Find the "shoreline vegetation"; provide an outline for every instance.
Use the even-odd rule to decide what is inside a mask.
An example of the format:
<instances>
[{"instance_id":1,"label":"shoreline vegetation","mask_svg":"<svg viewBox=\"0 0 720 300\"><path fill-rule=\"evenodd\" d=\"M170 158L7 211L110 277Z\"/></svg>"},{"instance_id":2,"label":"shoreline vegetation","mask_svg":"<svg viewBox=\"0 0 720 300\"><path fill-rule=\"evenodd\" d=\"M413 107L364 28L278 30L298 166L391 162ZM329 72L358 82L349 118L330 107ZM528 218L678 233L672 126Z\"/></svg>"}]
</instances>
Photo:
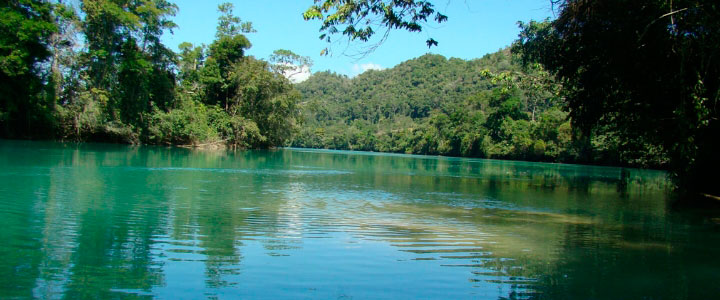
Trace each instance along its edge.
<instances>
[{"instance_id":1,"label":"shoreline vegetation","mask_svg":"<svg viewBox=\"0 0 720 300\"><path fill-rule=\"evenodd\" d=\"M6 56L6 61L21 60L15 76L4 76L16 80L3 83L3 90L13 90L29 81L36 90L25 90L24 99L18 94L3 96L1 132L3 138L40 138L57 140L243 149L286 146L485 158L662 168L667 160L658 151L637 144L632 150L625 146L610 132L597 131L592 138L579 139L564 108L565 100L560 93L561 85L540 66L523 66L520 55L507 48L471 61L428 54L405 62L389 70L370 71L353 78L326 72L316 73L303 83L293 84L283 75L312 62L288 50L278 50L269 62L244 55L252 45L246 34L255 32L252 24L233 14L233 4L221 4L215 41L208 45L180 44L180 53L175 53L160 42L160 34L175 27L171 19L179 8L167 0L139 2L85 1L78 7L44 1L19 2L4 8L16 23L3 24L6 28L33 27L36 40L27 41L17 35L14 46L28 51L26 56Z\"/></svg>"},{"instance_id":2,"label":"shoreline vegetation","mask_svg":"<svg viewBox=\"0 0 720 300\"><path fill-rule=\"evenodd\" d=\"M352 78L328 72L317 72L307 80L294 86L302 93L300 106L303 125L288 144L294 147L366 151L549 162L554 162L664 169L667 160L658 149L646 144L623 144L612 130L595 130L591 138L582 138L564 110L565 100L560 93L561 86L542 67L528 68L523 66L518 55L507 48L471 61L428 54L406 61L391 69L369 71Z\"/></svg>"},{"instance_id":3,"label":"shoreline vegetation","mask_svg":"<svg viewBox=\"0 0 720 300\"><path fill-rule=\"evenodd\" d=\"M3 34L0 56L2 68L0 90L0 137L14 139L38 139L188 146L217 146L221 144L235 148L266 148L281 144L296 128L298 93L283 73L285 64L302 58L287 50L278 50L270 63L244 54L251 44L246 35L255 31L251 24L234 15L232 3L221 4L215 40L209 45L180 44L180 53L174 52L160 41L162 33L177 27L171 20L179 7L166 0L140 1L83 1L78 8L53 1L28 1L13 1L1 7L4 18L0 24ZM30 28L25 35L17 34L17 28Z\"/></svg>"},{"instance_id":4,"label":"shoreline vegetation","mask_svg":"<svg viewBox=\"0 0 720 300\"><path fill-rule=\"evenodd\" d=\"M0 6L0 138L166 145L190 148L262 149L284 146L599 165L661 169L668 170L682 193L715 197L720 193L712 178L718 164L717 143L718 59L710 59L715 54L718 9L706 6L677 10L658 19L652 16L667 9L664 3L649 1L643 10L628 3L607 6L569 0L559 2L557 21L521 23L520 39L507 48L470 61L428 54L402 63L390 69L369 71L352 78L329 72L318 72L302 83L293 84L285 75L312 65L310 59L281 48L267 61L244 54L252 45L247 35L256 32L251 23L235 15L232 3L221 4L215 40L209 45L180 44L178 54L160 42L162 34L177 27L172 19L179 7L170 1L86 0L76 7L57 1L13 0ZM380 9L328 1L324 5L314 4L304 15L307 20L323 19L322 36L346 35L351 40L368 41L374 26L421 32L421 25L402 19L412 16L395 14L393 10L422 7L420 19L432 18L439 23L449 19L424 2L406 1ZM349 27L350 19L376 13L385 23L370 25L365 29ZM636 37L622 34L642 26L642 44L633 49ZM589 41L617 46L608 52ZM671 27L660 26L671 15ZM641 11L630 18L622 13ZM604 23L602 32L591 26ZM428 47L439 42L430 38Z\"/></svg>"}]
</instances>

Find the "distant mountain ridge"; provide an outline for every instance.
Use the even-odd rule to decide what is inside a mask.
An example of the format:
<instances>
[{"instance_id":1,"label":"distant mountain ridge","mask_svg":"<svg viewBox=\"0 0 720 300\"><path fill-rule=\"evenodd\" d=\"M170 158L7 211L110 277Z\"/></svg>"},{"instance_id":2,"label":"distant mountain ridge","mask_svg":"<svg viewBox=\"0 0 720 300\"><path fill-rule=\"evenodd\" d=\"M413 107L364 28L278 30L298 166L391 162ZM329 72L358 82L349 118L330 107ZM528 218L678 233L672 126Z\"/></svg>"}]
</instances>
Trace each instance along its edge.
<instances>
[{"instance_id":1,"label":"distant mountain ridge","mask_svg":"<svg viewBox=\"0 0 720 300\"><path fill-rule=\"evenodd\" d=\"M373 151L420 154L562 162L580 162L623 165L649 165L660 164L638 153L620 153L616 139L609 133L599 132L592 140L573 139L573 129L563 108L564 102L557 91L559 86L550 75L538 69L523 67L518 58L506 48L478 59L466 60L428 54L403 62L390 69L367 71L353 78L330 72L317 72L305 81L294 86L303 95L300 106L303 125L288 145L296 147Z\"/></svg>"}]
</instances>

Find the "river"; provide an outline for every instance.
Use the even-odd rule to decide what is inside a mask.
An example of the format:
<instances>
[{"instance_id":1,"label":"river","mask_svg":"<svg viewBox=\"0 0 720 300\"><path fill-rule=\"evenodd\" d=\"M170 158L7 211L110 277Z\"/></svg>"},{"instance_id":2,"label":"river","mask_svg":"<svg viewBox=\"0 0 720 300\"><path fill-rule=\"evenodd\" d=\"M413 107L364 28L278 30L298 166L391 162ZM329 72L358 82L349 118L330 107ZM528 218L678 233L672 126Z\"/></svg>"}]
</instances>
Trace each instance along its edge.
<instances>
[{"instance_id":1,"label":"river","mask_svg":"<svg viewBox=\"0 0 720 300\"><path fill-rule=\"evenodd\" d=\"M201 151L177 148L0 140L0 298L78 299L83 298L110 299L494 299L711 299L720 296L720 220L699 211L674 209L669 203L670 184L664 172L604 167L340 151L297 149L253 151Z\"/></svg>"}]
</instances>

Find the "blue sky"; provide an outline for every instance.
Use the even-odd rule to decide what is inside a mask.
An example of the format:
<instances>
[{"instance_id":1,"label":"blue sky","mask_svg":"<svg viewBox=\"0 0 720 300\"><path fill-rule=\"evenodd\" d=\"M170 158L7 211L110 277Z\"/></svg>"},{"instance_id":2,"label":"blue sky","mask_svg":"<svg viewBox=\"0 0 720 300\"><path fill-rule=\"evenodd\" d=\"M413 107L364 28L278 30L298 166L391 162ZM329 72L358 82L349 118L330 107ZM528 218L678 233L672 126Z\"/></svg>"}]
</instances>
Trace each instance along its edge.
<instances>
[{"instance_id":1,"label":"blue sky","mask_svg":"<svg viewBox=\"0 0 720 300\"><path fill-rule=\"evenodd\" d=\"M338 73L354 76L365 70L373 68L390 68L404 61L429 53L466 59L477 58L507 46L516 38L519 31L517 21L541 20L552 16L549 0L447 0L433 1L437 9L450 17L447 22L439 25L433 24L425 27L422 33L410 33L402 31L392 31L387 41L370 54L360 59L342 53L357 53L361 45L331 44L332 56L318 55L328 44L318 39L320 21L303 21L302 13L312 4L312 0L246 0L242 1L204 0L174 0L180 9L174 20L178 25L173 34L166 33L163 38L166 45L176 50L179 44L186 41L195 44L210 44L214 38L218 18L217 5L224 2L234 3L235 14L244 20L252 22L257 32L247 35L253 46L247 53L261 59L267 59L275 49L288 49L298 54L311 57L314 62L311 72L330 70ZM430 36L439 42L439 46L428 49L425 42Z\"/></svg>"}]
</instances>

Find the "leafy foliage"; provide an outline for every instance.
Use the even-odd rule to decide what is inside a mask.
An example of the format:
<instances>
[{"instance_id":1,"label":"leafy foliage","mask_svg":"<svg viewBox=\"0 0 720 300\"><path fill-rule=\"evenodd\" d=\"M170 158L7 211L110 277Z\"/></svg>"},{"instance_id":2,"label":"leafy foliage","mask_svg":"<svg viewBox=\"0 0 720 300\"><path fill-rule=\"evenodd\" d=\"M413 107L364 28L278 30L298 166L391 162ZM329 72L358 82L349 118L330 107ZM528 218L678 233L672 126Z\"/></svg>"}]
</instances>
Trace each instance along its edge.
<instances>
[{"instance_id":1,"label":"leafy foliage","mask_svg":"<svg viewBox=\"0 0 720 300\"><path fill-rule=\"evenodd\" d=\"M233 15L233 5L226 3L218 6L221 13L215 42L207 46L195 47L188 43L181 44L179 56L162 44L160 38L163 33L177 26L169 19L177 12L177 5L165 0L84 0L79 8L60 3L51 4L45 1L15 1L3 6L0 53L3 81L0 88L9 92L0 95L0 123L5 137L21 136L36 137L38 132L53 134L62 139L117 142L194 145L210 144L229 145L242 148L275 146L283 143L295 130L297 114L296 102L299 96L285 77L266 62L245 56L245 52L251 45L244 33L255 32L251 24ZM75 39L84 36L85 42L82 46ZM17 28L27 28L27 34L20 34ZM22 92L25 98L17 96L15 92ZM50 57L50 65L44 64Z\"/></svg>"},{"instance_id":2,"label":"leafy foliage","mask_svg":"<svg viewBox=\"0 0 720 300\"><path fill-rule=\"evenodd\" d=\"M709 2L687 0L665 1L654 0L634 1L582 1L569 0L561 2L559 18L551 22L523 24L523 32L516 48L525 53L525 62L540 62L562 81L571 117L575 125L588 137L598 130L611 132L624 152L641 152L660 153L669 157L670 167L683 190L716 194L720 191L712 178L720 163L717 153L720 149L717 134L720 130L718 103L720 99L720 62L717 49L720 45L720 7Z\"/></svg>"},{"instance_id":3,"label":"leafy foliage","mask_svg":"<svg viewBox=\"0 0 720 300\"><path fill-rule=\"evenodd\" d=\"M41 134L51 128L54 122L52 116L49 112L52 108L53 104L43 92L43 75L38 65L50 56L48 41L57 28L52 19L52 5L44 1L32 0L11 0L0 3L0 134L12 137L24 137L31 134Z\"/></svg>"},{"instance_id":4,"label":"leafy foliage","mask_svg":"<svg viewBox=\"0 0 720 300\"><path fill-rule=\"evenodd\" d=\"M283 49L279 49L274 51L269 60L272 64L271 68L276 72L284 75L292 81L294 76L298 75L304 72L309 73L313 63L310 57L299 55L289 50Z\"/></svg>"},{"instance_id":5,"label":"leafy foliage","mask_svg":"<svg viewBox=\"0 0 720 300\"><path fill-rule=\"evenodd\" d=\"M572 138L575 132L564 111L565 99L560 96L561 87L553 80L552 75L538 65L526 68L521 65L518 57L506 49L475 60L447 59L438 55L426 55L403 63L389 70L366 72L353 79L327 72L315 74L308 80L296 86L304 95L302 106L305 125L292 142L292 146L305 147L381 151L423 154L611 164L662 165L662 160L633 161L613 156L618 147L609 143L616 142L602 134L591 140L576 141Z\"/></svg>"},{"instance_id":6,"label":"leafy foliage","mask_svg":"<svg viewBox=\"0 0 720 300\"><path fill-rule=\"evenodd\" d=\"M435 10L434 5L428 1L404 0L315 0L315 4L302 14L306 21L317 19L322 21L320 39L332 43L332 36L339 33L345 36L351 41L369 42L376 32L374 28L382 27L387 30L382 39L386 38L390 30L399 29L414 32L422 31L422 26L430 19L435 22L440 23L447 21L447 16ZM438 44L435 39L429 38L426 42L428 47ZM326 48L320 54L328 54L330 49Z\"/></svg>"}]
</instances>

